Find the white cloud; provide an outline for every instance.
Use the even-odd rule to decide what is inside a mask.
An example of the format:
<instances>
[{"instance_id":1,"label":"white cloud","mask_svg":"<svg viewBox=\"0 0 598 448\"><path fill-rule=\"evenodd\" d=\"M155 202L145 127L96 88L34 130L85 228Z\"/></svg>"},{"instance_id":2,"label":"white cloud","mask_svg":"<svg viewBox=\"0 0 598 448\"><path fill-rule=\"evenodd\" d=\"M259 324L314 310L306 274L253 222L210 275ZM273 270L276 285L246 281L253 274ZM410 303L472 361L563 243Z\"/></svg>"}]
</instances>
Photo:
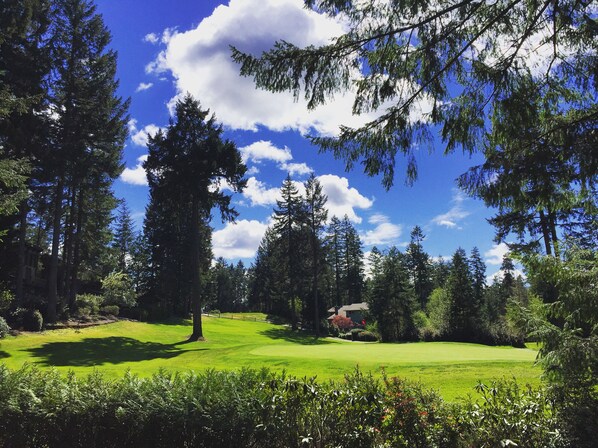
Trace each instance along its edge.
<instances>
[{"instance_id":1,"label":"white cloud","mask_svg":"<svg viewBox=\"0 0 598 448\"><path fill-rule=\"evenodd\" d=\"M242 158L244 163L251 162L260 163L265 160L277 162L281 163L289 161L293 159L290 149L288 147L280 148L276 147L269 141L260 140L244 147L239 148Z\"/></svg>"},{"instance_id":2,"label":"white cloud","mask_svg":"<svg viewBox=\"0 0 598 448\"><path fill-rule=\"evenodd\" d=\"M453 205L449 211L443 214L438 215L432 219L432 222L437 225L449 228L455 228L460 229L459 224L461 221L471 214L471 213L465 210L462 203L466 200L466 196L462 193L456 190L451 201Z\"/></svg>"},{"instance_id":3,"label":"white cloud","mask_svg":"<svg viewBox=\"0 0 598 448\"><path fill-rule=\"evenodd\" d=\"M131 139L133 143L139 146L147 146L148 138L148 134L153 136L159 132L161 128L153 124L146 125L142 130L137 128L137 119L131 119L128 123L129 132L131 135Z\"/></svg>"},{"instance_id":4,"label":"white cloud","mask_svg":"<svg viewBox=\"0 0 598 448\"><path fill-rule=\"evenodd\" d=\"M287 171L291 176L298 175L300 176L309 174L314 170L304 163L284 163L278 166L282 171Z\"/></svg>"},{"instance_id":5,"label":"white cloud","mask_svg":"<svg viewBox=\"0 0 598 448\"><path fill-rule=\"evenodd\" d=\"M334 19L304 8L303 0L230 0L228 6L220 5L194 29L183 32L168 30L165 49L145 68L148 73L172 73L179 97L189 92L202 100L203 105L215 111L224 124L234 129L257 130L260 125L276 131L293 129L305 132L312 130L323 135L337 135L340 123L354 127L359 126L374 118L375 114L352 115L354 93L339 95L334 100L312 111L307 111L305 99L301 98L296 102L289 93L273 93L256 89L253 80L239 76L239 66L232 61L229 46L233 45L242 51L255 55L271 48L275 41L284 40L300 47L325 44L343 33L343 26Z\"/></svg>"},{"instance_id":6,"label":"white cloud","mask_svg":"<svg viewBox=\"0 0 598 448\"><path fill-rule=\"evenodd\" d=\"M486 256L485 263L493 265L501 265L503 260L504 256L509 253L509 249L506 243L502 243L498 244L494 244L492 248L484 253L485 258Z\"/></svg>"},{"instance_id":7,"label":"white cloud","mask_svg":"<svg viewBox=\"0 0 598 448\"><path fill-rule=\"evenodd\" d=\"M145 170L142 165L145 160L147 160L148 155L141 155L137 160L138 162L135 168L125 168L123 172L120 177L123 182L134 185L146 185L148 184Z\"/></svg>"},{"instance_id":8,"label":"white cloud","mask_svg":"<svg viewBox=\"0 0 598 448\"><path fill-rule=\"evenodd\" d=\"M355 209L369 209L373 204L373 200L361 195L357 189L349 186L349 182L347 178L331 174L317 176L324 193L328 198L327 206L329 211L329 218L336 216L342 219L346 214L352 222L361 223L362 219L355 213Z\"/></svg>"},{"instance_id":9,"label":"white cloud","mask_svg":"<svg viewBox=\"0 0 598 448\"><path fill-rule=\"evenodd\" d=\"M293 159L291 151L288 147L280 148L277 147L269 141L260 140L244 147L239 148L244 163L252 162L260 164L264 161L269 161L276 162L279 169L288 173L292 176L297 175L305 175L310 173L314 170L304 163L287 163Z\"/></svg>"},{"instance_id":10,"label":"white cloud","mask_svg":"<svg viewBox=\"0 0 598 448\"><path fill-rule=\"evenodd\" d=\"M142 83L144 82L140 83L136 89L136 92L139 92L147 90L153 87L153 83Z\"/></svg>"},{"instance_id":11,"label":"white cloud","mask_svg":"<svg viewBox=\"0 0 598 448\"><path fill-rule=\"evenodd\" d=\"M276 204L276 200L280 199L280 188L268 188L265 183L258 180L254 177L250 177L244 190L243 191L243 196L250 201L250 206L270 206Z\"/></svg>"},{"instance_id":12,"label":"white cloud","mask_svg":"<svg viewBox=\"0 0 598 448\"><path fill-rule=\"evenodd\" d=\"M396 242L402 232L402 227L399 225L393 224L389 222L383 222L378 225L372 230L367 231L360 237L365 245L390 245Z\"/></svg>"},{"instance_id":13,"label":"white cloud","mask_svg":"<svg viewBox=\"0 0 598 448\"><path fill-rule=\"evenodd\" d=\"M389 222L389 218L385 215L381 214L375 214L369 217L367 221L371 224L380 224Z\"/></svg>"},{"instance_id":14,"label":"white cloud","mask_svg":"<svg viewBox=\"0 0 598 448\"><path fill-rule=\"evenodd\" d=\"M226 259L247 258L253 258L264 234L268 226L256 220L241 220L234 223L227 223L223 229L214 232L212 236L213 252L215 257L222 257Z\"/></svg>"},{"instance_id":15,"label":"white cloud","mask_svg":"<svg viewBox=\"0 0 598 448\"><path fill-rule=\"evenodd\" d=\"M503 277L504 277L504 273L501 269L491 274L486 277L486 282L487 284L491 284L495 281L502 281ZM520 269L514 269L513 272L513 276L516 278L520 276L524 280L528 279L524 272Z\"/></svg>"},{"instance_id":16,"label":"white cloud","mask_svg":"<svg viewBox=\"0 0 598 448\"><path fill-rule=\"evenodd\" d=\"M247 175L252 175L257 174L261 171L256 166L252 166L248 168L246 172Z\"/></svg>"},{"instance_id":17,"label":"white cloud","mask_svg":"<svg viewBox=\"0 0 598 448\"><path fill-rule=\"evenodd\" d=\"M156 33L149 33L145 35L143 41L146 42L153 44L154 44L158 43L160 39Z\"/></svg>"}]
</instances>

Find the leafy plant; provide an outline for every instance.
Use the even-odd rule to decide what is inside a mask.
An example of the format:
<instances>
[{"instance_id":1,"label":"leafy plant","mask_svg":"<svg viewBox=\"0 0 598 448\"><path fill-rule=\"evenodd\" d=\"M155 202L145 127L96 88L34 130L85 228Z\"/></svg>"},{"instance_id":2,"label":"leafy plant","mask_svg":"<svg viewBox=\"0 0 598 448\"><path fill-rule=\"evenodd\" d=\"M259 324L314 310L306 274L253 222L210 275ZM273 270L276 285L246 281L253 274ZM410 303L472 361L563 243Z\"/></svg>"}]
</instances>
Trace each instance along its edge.
<instances>
[{"instance_id":1,"label":"leafy plant","mask_svg":"<svg viewBox=\"0 0 598 448\"><path fill-rule=\"evenodd\" d=\"M10 328L6 321L3 317L0 317L0 339L5 337L10 331Z\"/></svg>"},{"instance_id":2,"label":"leafy plant","mask_svg":"<svg viewBox=\"0 0 598 448\"><path fill-rule=\"evenodd\" d=\"M102 281L102 285L103 303L106 305L116 305L124 307L134 307L136 304L136 294L130 276L123 272L114 272L106 276Z\"/></svg>"}]
</instances>

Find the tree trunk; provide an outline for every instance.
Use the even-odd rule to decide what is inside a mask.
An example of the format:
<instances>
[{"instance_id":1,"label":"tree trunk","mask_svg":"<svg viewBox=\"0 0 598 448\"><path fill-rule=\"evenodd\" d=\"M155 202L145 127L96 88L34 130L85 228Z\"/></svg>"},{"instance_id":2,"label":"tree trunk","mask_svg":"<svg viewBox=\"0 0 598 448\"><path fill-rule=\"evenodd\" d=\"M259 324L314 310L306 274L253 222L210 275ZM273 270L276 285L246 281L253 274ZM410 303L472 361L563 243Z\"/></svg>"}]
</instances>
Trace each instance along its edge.
<instances>
[{"instance_id":1,"label":"tree trunk","mask_svg":"<svg viewBox=\"0 0 598 448\"><path fill-rule=\"evenodd\" d=\"M542 229L543 238L546 252L547 256L552 254L551 247L550 237L547 220L546 216L542 210L539 211L541 229Z\"/></svg>"},{"instance_id":2,"label":"tree trunk","mask_svg":"<svg viewBox=\"0 0 598 448\"><path fill-rule=\"evenodd\" d=\"M193 341L204 340L203 333L201 315L201 291L200 274L201 256L200 252L199 199L196 194L193 194L192 201L192 217L191 230L192 234L191 241L192 279L192 292L193 332L188 341Z\"/></svg>"},{"instance_id":3,"label":"tree trunk","mask_svg":"<svg viewBox=\"0 0 598 448\"><path fill-rule=\"evenodd\" d=\"M53 215L53 227L50 263L48 271L48 300L46 318L46 322L53 323L56 321L56 311L58 299L58 256L60 241L62 210L63 186L63 180L61 176L56 187L54 208Z\"/></svg>"},{"instance_id":4,"label":"tree trunk","mask_svg":"<svg viewBox=\"0 0 598 448\"><path fill-rule=\"evenodd\" d=\"M26 200L21 203L19 210L20 217L19 238L17 257L16 286L15 295L17 306L23 305L24 301L24 289L25 267L25 259L27 219L28 209L27 202Z\"/></svg>"},{"instance_id":5,"label":"tree trunk","mask_svg":"<svg viewBox=\"0 0 598 448\"><path fill-rule=\"evenodd\" d=\"M83 190L80 190L78 198L76 227L73 236L73 251L71 275L68 299L69 307L74 308L78 291L78 272L80 264L81 230L82 232L83 219L84 213L82 213L83 205L83 199L84 195Z\"/></svg>"},{"instance_id":6,"label":"tree trunk","mask_svg":"<svg viewBox=\"0 0 598 448\"><path fill-rule=\"evenodd\" d=\"M312 236L312 243L313 265L313 277L314 299L314 325L316 339L320 337L319 313L318 280L318 272L319 268L318 263L318 258L317 241L315 233Z\"/></svg>"}]
</instances>

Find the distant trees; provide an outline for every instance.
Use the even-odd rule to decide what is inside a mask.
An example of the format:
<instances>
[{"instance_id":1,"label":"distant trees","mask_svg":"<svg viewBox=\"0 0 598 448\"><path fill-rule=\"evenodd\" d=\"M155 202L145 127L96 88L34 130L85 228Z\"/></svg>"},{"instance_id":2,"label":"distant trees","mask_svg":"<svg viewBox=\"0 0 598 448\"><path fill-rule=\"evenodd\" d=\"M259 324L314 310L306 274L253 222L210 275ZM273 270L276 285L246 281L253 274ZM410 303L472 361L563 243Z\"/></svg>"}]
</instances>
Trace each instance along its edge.
<instances>
[{"instance_id":1,"label":"distant trees","mask_svg":"<svg viewBox=\"0 0 598 448\"><path fill-rule=\"evenodd\" d=\"M305 195L301 195L297 185L288 175L281 188L281 200L277 201L274 218L274 225L266 232L258 249L255 261L249 271L248 302L250 307L287 318L295 323L300 315L303 325L312 327L318 335L320 323L328 307L362 301L364 282L362 245L358 234L346 215L342 220L334 215L326 227L328 212L326 205L327 199L317 178L311 175L304 184Z\"/></svg>"}]
</instances>

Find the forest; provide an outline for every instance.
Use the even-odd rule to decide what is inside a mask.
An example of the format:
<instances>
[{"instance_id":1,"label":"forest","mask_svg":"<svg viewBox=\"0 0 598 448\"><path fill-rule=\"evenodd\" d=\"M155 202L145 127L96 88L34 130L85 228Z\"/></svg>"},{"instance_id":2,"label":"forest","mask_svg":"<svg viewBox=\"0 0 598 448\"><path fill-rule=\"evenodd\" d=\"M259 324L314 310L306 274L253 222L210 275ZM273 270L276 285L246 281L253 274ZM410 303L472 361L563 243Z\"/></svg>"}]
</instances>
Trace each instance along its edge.
<instances>
[{"instance_id":1,"label":"forest","mask_svg":"<svg viewBox=\"0 0 598 448\"><path fill-rule=\"evenodd\" d=\"M586 1L531 2L527 14L517 13L520 2L438 2L438 12L411 1L391 1L373 10L374 2L306 1L306 6L331 16L344 16L351 30L327 46L299 48L282 41L259 57L231 48L242 75L252 77L259 88L305 96L312 108L348 88L350 73L365 60L368 68L359 83L355 111L371 111L390 99L397 104L362 128L344 127L338 137L311 137L314 144L372 175L381 175L385 188L392 188L396 159L407 158L407 177L414 182L418 171L410 149L413 141L428 138L430 125L439 128L448 158L457 148L484 154L484 162L462 174L456 182L464 193L483 201L492 211L496 242L509 242L511 253L503 259L500 275L489 281L480 251L475 247L456 249L449 261L426 253L423 227L414 226L406 248L373 249L366 259L359 235L348 216L329 216L327 198L314 174L301 185L289 175L281 186L272 221L250 266L212 257L213 219L231 223L238 216L230 192L244 191L247 168L234 141L224 138L224 129L215 115L189 94L176 102L169 125L148 139L149 156L144 164L150 190L142 230L136 230L127 202L115 196L112 186L123 170L123 147L128 136L129 100L118 95L117 55L110 47L111 34L90 0L20 0L2 3L0 13L0 337L13 330L38 331L69 319L92 320L99 314L143 320L192 319L191 342L204 339L201 312L260 311L287 322L293 330L309 332L317 337L350 332L353 325L329 326L330 308L365 302L369 308L360 329L381 342L452 341L518 346L537 341L542 365L572 446L585 446L596 427L598 362L598 192L597 17ZM554 60L540 75L518 65L516 56L524 39L536 30L547 7L553 16ZM418 94L435 100L427 125L408 118ZM473 62L465 57L475 41L493 26L496 32ZM422 87L398 97L397 85L406 77ZM498 57L499 41L507 35L513 45ZM411 13L400 19L393 11L400 6ZM522 264L527 278L515 274L515 263Z\"/></svg>"}]
</instances>

